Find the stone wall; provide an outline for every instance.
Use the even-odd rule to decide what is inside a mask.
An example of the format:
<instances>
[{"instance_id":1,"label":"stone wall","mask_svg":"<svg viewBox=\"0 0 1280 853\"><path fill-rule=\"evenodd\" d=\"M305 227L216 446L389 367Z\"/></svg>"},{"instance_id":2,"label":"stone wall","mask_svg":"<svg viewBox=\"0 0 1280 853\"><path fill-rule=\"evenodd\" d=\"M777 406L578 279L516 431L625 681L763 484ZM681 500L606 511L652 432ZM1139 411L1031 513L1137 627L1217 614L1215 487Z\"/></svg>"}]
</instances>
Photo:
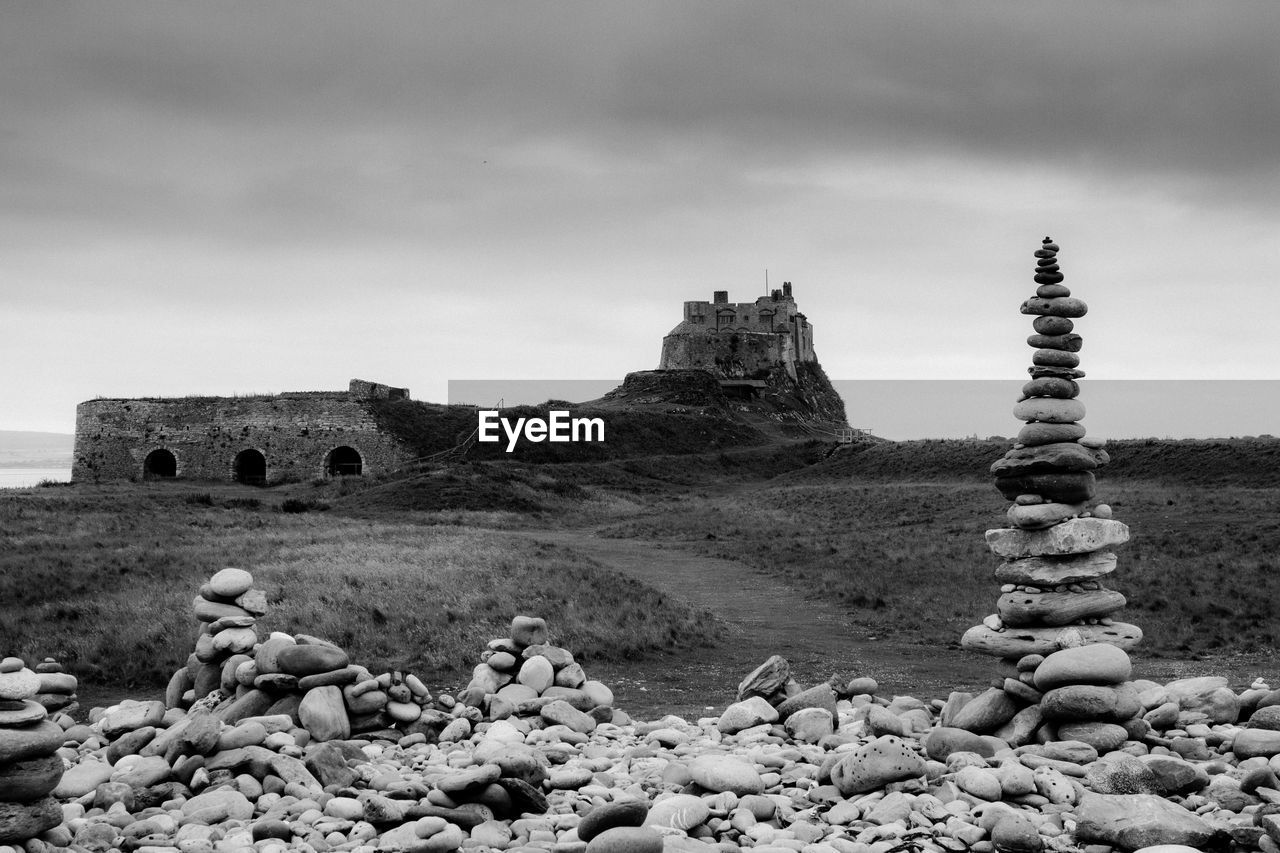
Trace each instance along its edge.
<instances>
[{"instance_id":1,"label":"stone wall","mask_svg":"<svg viewBox=\"0 0 1280 853\"><path fill-rule=\"evenodd\" d=\"M381 399L394 400L409 399L409 389L390 386L380 383L357 379L352 379L349 384L349 393L356 396Z\"/></svg>"},{"instance_id":2,"label":"stone wall","mask_svg":"<svg viewBox=\"0 0 1280 853\"><path fill-rule=\"evenodd\" d=\"M221 481L236 480L236 459L244 451L257 451L265 462L262 478L267 482L328 477L335 449L347 472L354 473L353 462L367 475L392 469L417 456L408 444L380 429L367 397L343 392L317 392L245 397L98 399L78 405L72 481L139 480L148 477L147 459L155 450L172 453L173 475L182 478ZM164 453L153 457L153 473L163 473ZM243 457L246 471L254 469L253 453ZM359 457L339 448L351 448Z\"/></svg>"}]
</instances>

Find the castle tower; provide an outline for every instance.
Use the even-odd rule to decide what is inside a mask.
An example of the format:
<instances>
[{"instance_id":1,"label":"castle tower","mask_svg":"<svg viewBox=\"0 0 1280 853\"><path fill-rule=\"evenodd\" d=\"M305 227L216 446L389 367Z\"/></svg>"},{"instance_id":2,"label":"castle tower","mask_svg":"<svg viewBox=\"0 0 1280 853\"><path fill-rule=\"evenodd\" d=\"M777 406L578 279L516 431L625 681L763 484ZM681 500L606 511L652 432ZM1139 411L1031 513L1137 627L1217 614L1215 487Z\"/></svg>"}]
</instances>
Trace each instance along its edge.
<instances>
[{"instance_id":1,"label":"castle tower","mask_svg":"<svg viewBox=\"0 0 1280 853\"><path fill-rule=\"evenodd\" d=\"M818 362L813 346L813 330L806 316L798 310L789 281L782 288L751 302L730 303L728 291L715 290L710 301L689 301L684 303L684 318L664 339L659 369L704 369L726 383L764 382L774 370L783 369L793 381L798 379L797 364Z\"/></svg>"}]
</instances>

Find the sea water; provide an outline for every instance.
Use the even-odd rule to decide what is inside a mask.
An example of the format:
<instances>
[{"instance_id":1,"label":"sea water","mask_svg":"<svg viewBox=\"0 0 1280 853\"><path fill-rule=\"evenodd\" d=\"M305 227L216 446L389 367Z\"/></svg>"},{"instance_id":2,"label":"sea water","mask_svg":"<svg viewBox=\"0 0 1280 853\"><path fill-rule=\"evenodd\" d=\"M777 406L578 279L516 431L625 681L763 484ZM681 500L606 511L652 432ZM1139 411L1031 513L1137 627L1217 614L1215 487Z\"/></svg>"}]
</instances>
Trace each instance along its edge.
<instances>
[{"instance_id":1,"label":"sea water","mask_svg":"<svg viewBox=\"0 0 1280 853\"><path fill-rule=\"evenodd\" d=\"M71 476L71 467L13 468L0 468L0 489L33 487L46 480L56 482L70 482Z\"/></svg>"}]
</instances>

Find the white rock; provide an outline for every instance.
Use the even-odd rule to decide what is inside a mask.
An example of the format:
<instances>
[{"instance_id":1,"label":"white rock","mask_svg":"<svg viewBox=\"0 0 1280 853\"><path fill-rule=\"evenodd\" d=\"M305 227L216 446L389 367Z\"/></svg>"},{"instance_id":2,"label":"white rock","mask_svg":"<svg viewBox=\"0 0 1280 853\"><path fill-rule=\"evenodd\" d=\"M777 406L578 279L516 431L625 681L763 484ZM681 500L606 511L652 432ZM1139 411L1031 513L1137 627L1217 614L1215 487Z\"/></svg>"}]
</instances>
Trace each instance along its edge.
<instances>
[{"instance_id":1,"label":"white rock","mask_svg":"<svg viewBox=\"0 0 1280 853\"><path fill-rule=\"evenodd\" d=\"M551 662L539 655L535 655L524 662L520 669L516 679L520 683L537 692L539 695L554 683L555 672Z\"/></svg>"},{"instance_id":2,"label":"white rock","mask_svg":"<svg viewBox=\"0 0 1280 853\"><path fill-rule=\"evenodd\" d=\"M218 595L226 598L233 599L248 591L253 586L253 579L250 573L242 569L229 567L216 572L209 581L211 591Z\"/></svg>"},{"instance_id":3,"label":"white rock","mask_svg":"<svg viewBox=\"0 0 1280 853\"><path fill-rule=\"evenodd\" d=\"M778 713L768 701L758 696L754 696L728 706L721 715L717 724L717 729L724 734L735 734L746 729L765 723L772 723L778 719Z\"/></svg>"},{"instance_id":4,"label":"white rock","mask_svg":"<svg viewBox=\"0 0 1280 853\"><path fill-rule=\"evenodd\" d=\"M764 784L759 773L752 764L740 758L727 755L700 755L689 764L690 775L695 783L710 791L717 792L731 792L740 796L763 793Z\"/></svg>"}]
</instances>

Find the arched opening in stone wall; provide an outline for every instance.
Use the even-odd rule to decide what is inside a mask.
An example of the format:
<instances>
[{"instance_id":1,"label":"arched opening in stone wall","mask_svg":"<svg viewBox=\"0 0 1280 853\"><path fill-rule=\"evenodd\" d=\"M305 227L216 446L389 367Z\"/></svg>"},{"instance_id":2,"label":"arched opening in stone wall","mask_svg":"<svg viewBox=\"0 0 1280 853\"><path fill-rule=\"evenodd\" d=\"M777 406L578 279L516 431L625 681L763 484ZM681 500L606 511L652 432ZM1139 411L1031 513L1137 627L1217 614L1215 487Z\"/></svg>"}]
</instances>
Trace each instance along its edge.
<instances>
[{"instance_id":1,"label":"arched opening in stone wall","mask_svg":"<svg viewBox=\"0 0 1280 853\"><path fill-rule=\"evenodd\" d=\"M177 473L177 463L174 454L166 449L157 449L150 452L144 460L143 474L144 480L175 478Z\"/></svg>"},{"instance_id":2,"label":"arched opening in stone wall","mask_svg":"<svg viewBox=\"0 0 1280 853\"><path fill-rule=\"evenodd\" d=\"M256 449L246 449L237 454L234 461L234 479L239 482L251 485L264 485L266 481L266 475L267 467L264 455Z\"/></svg>"},{"instance_id":3,"label":"arched opening in stone wall","mask_svg":"<svg viewBox=\"0 0 1280 853\"><path fill-rule=\"evenodd\" d=\"M347 446L340 446L329 453L326 463L326 471L329 476L346 476L362 474L362 457L354 448Z\"/></svg>"}]
</instances>

